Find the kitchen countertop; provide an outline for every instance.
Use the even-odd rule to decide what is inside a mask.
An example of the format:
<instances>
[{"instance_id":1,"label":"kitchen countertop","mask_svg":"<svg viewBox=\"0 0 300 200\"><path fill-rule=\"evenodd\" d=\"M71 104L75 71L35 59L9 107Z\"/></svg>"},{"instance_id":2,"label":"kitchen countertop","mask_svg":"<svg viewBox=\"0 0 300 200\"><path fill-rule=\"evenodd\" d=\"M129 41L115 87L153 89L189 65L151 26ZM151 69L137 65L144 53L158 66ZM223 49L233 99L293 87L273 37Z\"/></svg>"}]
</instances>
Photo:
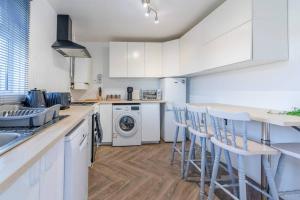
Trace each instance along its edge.
<instances>
[{"instance_id":1,"label":"kitchen countertop","mask_svg":"<svg viewBox=\"0 0 300 200\"><path fill-rule=\"evenodd\" d=\"M126 100L100 100L94 99L91 99L87 100L82 100L71 102L74 103L87 103L104 104L130 104L141 103L139 104L144 103L165 103L165 101L161 100L134 100L130 101Z\"/></svg>"},{"instance_id":2,"label":"kitchen countertop","mask_svg":"<svg viewBox=\"0 0 300 200\"><path fill-rule=\"evenodd\" d=\"M50 126L43 130L39 133L28 140L12 149L6 153L0 156L0 192L3 191L8 187L21 175L37 161L55 144L67 134L83 119L93 110L93 106L71 106L70 109L60 111L60 115L68 115L70 116Z\"/></svg>"},{"instance_id":3,"label":"kitchen countertop","mask_svg":"<svg viewBox=\"0 0 300 200\"><path fill-rule=\"evenodd\" d=\"M212 109L219 109L228 112L247 112L250 116L251 120L268 123L271 124L281 126L290 126L288 127L295 126L300 126L300 117L296 116L291 116L283 114L272 114L267 112L271 109L267 109L251 107L241 106L223 104L211 103L192 103L189 105L193 105L201 107L208 107Z\"/></svg>"},{"instance_id":4,"label":"kitchen countertop","mask_svg":"<svg viewBox=\"0 0 300 200\"><path fill-rule=\"evenodd\" d=\"M165 103L165 101L159 100L134 100L130 101L126 100L116 100L112 101L100 101L97 103L102 104L128 104L143 103Z\"/></svg>"}]
</instances>

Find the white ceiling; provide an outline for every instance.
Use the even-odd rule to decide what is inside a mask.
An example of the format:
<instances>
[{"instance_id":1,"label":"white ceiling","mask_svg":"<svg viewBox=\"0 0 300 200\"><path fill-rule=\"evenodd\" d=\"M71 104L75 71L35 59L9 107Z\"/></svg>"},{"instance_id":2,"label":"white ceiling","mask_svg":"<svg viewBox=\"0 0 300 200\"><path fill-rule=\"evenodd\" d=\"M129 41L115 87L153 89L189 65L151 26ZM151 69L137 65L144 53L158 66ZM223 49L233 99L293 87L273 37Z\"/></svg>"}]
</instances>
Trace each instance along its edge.
<instances>
[{"instance_id":1,"label":"white ceiling","mask_svg":"<svg viewBox=\"0 0 300 200\"><path fill-rule=\"evenodd\" d=\"M75 32L76 40L79 41L134 41L162 41L179 37L206 16L217 7L226 0L151 0L151 4L158 9L160 24L154 24L154 16L147 18L144 16L145 10L142 5L141 0L48 0L55 10L60 14L68 14L71 16L73 23L73 32Z\"/></svg>"}]
</instances>

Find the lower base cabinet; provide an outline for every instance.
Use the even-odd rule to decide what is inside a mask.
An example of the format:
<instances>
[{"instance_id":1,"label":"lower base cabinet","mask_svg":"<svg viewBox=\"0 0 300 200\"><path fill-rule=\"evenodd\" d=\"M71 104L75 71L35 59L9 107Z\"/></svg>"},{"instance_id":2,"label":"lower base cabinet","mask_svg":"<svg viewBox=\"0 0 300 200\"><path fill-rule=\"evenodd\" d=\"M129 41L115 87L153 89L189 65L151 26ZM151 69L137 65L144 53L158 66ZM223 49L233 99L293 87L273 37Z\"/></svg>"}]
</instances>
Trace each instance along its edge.
<instances>
[{"instance_id":1,"label":"lower base cabinet","mask_svg":"<svg viewBox=\"0 0 300 200\"><path fill-rule=\"evenodd\" d=\"M113 143L112 142L112 128L113 124L112 123L113 119L112 112L112 104L101 104L100 107L100 121L102 128L103 132L103 136L102 143L107 144Z\"/></svg>"},{"instance_id":2,"label":"lower base cabinet","mask_svg":"<svg viewBox=\"0 0 300 200\"><path fill-rule=\"evenodd\" d=\"M0 200L16 200L20 199L25 200L63 200L63 194L64 172L64 141L62 138L58 143L53 146L42 158L35 163L8 188L4 192L0 193Z\"/></svg>"},{"instance_id":3,"label":"lower base cabinet","mask_svg":"<svg viewBox=\"0 0 300 200\"><path fill-rule=\"evenodd\" d=\"M0 199L3 200L32 200L39 200L40 198L39 194L40 188L39 180L40 168L40 161L38 161L32 166L22 175L20 176L18 180L11 185L10 187L0 194Z\"/></svg>"},{"instance_id":4,"label":"lower base cabinet","mask_svg":"<svg viewBox=\"0 0 300 200\"><path fill-rule=\"evenodd\" d=\"M160 140L160 104L158 103L144 103L146 104L141 104L142 118L142 143L158 143Z\"/></svg>"},{"instance_id":5,"label":"lower base cabinet","mask_svg":"<svg viewBox=\"0 0 300 200\"><path fill-rule=\"evenodd\" d=\"M41 162L40 185L40 200L63 200L64 190L64 140L62 139L42 157Z\"/></svg>"}]
</instances>

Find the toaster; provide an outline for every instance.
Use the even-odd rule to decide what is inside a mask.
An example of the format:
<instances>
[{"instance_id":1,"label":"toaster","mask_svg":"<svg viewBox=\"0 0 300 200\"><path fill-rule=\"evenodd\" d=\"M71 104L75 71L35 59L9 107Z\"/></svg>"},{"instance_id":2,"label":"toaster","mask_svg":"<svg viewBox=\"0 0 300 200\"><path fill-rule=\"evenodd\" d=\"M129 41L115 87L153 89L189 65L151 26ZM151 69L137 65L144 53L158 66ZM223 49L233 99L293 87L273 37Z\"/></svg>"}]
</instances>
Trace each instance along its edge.
<instances>
[{"instance_id":1,"label":"toaster","mask_svg":"<svg viewBox=\"0 0 300 200\"><path fill-rule=\"evenodd\" d=\"M71 103L71 94L68 92L51 92L46 94L46 101L47 107L50 107L54 105L59 104L61 105L61 110L63 110L69 108Z\"/></svg>"}]
</instances>

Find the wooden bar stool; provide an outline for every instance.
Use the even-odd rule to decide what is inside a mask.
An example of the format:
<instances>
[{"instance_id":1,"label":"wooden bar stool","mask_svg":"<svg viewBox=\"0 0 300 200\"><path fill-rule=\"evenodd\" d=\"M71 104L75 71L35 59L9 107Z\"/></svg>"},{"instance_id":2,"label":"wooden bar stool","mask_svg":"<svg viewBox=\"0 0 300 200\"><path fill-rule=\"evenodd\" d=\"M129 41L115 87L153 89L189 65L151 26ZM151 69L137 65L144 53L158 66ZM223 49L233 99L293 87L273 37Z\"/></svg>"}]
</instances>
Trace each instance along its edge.
<instances>
[{"instance_id":1,"label":"wooden bar stool","mask_svg":"<svg viewBox=\"0 0 300 200\"><path fill-rule=\"evenodd\" d=\"M279 143L275 144L272 144L272 146L281 152L278 162L276 173L275 175L276 179L279 179L284 178L282 173L281 172L283 168L285 163L283 161L282 163L283 156L287 156L300 160L300 143ZM300 199L300 189L293 190L289 191L279 191L279 196L283 199Z\"/></svg>"},{"instance_id":2,"label":"wooden bar stool","mask_svg":"<svg viewBox=\"0 0 300 200\"><path fill-rule=\"evenodd\" d=\"M172 148L171 155L171 164L173 164L175 156L175 152L177 152L181 157L181 178L185 177L184 176L184 174L186 159L186 143L187 131L186 112L186 107L181 105L177 105L173 104L174 120L174 125L176 126ZM181 143L181 148L179 148L177 147L179 132L181 131L182 142Z\"/></svg>"},{"instance_id":3,"label":"wooden bar stool","mask_svg":"<svg viewBox=\"0 0 300 200\"><path fill-rule=\"evenodd\" d=\"M190 167L190 163L191 164L200 172L200 200L204 200L205 194L205 176L206 174L210 174L208 171L209 169L207 161L207 155L206 148L207 142L212 135L213 134L208 132L207 121L206 116L207 112L206 108L202 108L194 106L188 105L187 106L187 113L188 119L190 122L190 124L188 124L188 128L189 132L191 135L191 142L189 152L186 169L185 172L185 179L187 179ZM198 136L201 144L200 150L200 168L197 163L199 160L196 160L195 156L193 155L195 147L195 143ZM213 145L211 145L211 150L213 156L214 153L214 149Z\"/></svg>"},{"instance_id":4,"label":"wooden bar stool","mask_svg":"<svg viewBox=\"0 0 300 200\"><path fill-rule=\"evenodd\" d=\"M246 184L269 198L275 200L279 200L278 194L273 175L271 169L270 164L267 158L268 155L277 155L279 151L271 147L248 139L247 130L247 125L250 120L250 117L248 113L236 113L220 111L218 110L208 109L208 112L211 119L211 123L213 128L213 132L214 136L211 138L211 142L216 146L216 151L211 180L208 198L210 200L214 200L214 191L216 186L221 189L229 195L236 200L247 200ZM228 189L229 185L220 184L216 179L218 172L219 165L221 153L222 151L226 152L230 152L236 155L238 160L239 192L238 196L233 194ZM269 194L246 180L244 161L244 157L254 156L258 156L258 155L262 156L264 170L267 176L267 180L270 188L270 194ZM241 127L241 129L237 130L238 127Z\"/></svg>"}]
</instances>

